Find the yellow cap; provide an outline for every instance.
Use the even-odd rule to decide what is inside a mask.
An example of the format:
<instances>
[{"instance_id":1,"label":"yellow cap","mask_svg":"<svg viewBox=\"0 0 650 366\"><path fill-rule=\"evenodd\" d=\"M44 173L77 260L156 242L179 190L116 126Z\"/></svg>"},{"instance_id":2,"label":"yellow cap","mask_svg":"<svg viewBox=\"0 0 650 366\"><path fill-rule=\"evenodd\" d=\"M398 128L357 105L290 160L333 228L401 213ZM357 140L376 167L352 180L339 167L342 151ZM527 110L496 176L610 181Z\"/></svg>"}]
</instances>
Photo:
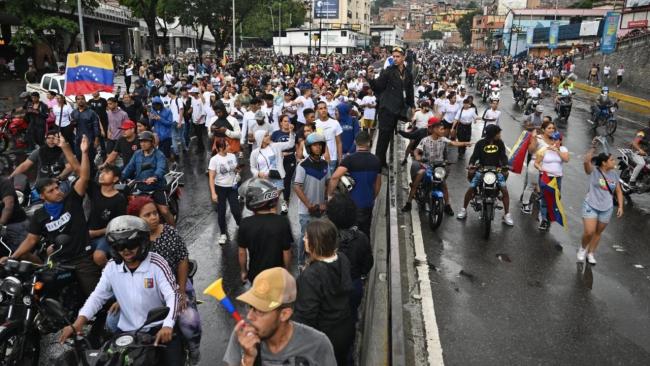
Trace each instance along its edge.
<instances>
[{"instance_id":1,"label":"yellow cap","mask_svg":"<svg viewBox=\"0 0 650 366\"><path fill-rule=\"evenodd\" d=\"M258 274L253 281L252 288L237 298L237 300L241 301L260 311L265 312L271 311L284 304L294 303L296 296L296 281L286 269L279 267L269 269L265 270Z\"/></svg>"}]
</instances>

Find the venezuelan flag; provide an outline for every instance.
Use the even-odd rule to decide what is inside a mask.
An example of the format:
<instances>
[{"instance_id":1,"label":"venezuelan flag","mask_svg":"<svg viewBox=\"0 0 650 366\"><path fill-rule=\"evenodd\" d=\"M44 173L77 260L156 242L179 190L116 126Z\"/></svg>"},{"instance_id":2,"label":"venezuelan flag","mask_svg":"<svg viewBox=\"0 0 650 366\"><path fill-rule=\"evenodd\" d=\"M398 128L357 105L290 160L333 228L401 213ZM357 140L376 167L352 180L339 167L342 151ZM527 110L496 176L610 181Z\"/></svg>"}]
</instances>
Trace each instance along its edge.
<instances>
[{"instance_id":1,"label":"venezuelan flag","mask_svg":"<svg viewBox=\"0 0 650 366\"><path fill-rule=\"evenodd\" d=\"M91 52L83 52L81 53L73 53L68 55L66 70L65 95L76 95L89 94L98 91L113 92L113 82L114 74L111 54Z\"/></svg>"},{"instance_id":2,"label":"venezuelan flag","mask_svg":"<svg viewBox=\"0 0 650 366\"><path fill-rule=\"evenodd\" d=\"M566 229L566 218L561 200L561 196L557 177L549 177L546 172L541 172L539 180L539 184L542 194L542 199L544 199L547 205L547 213L549 221L555 221Z\"/></svg>"},{"instance_id":3,"label":"venezuelan flag","mask_svg":"<svg viewBox=\"0 0 650 366\"><path fill-rule=\"evenodd\" d=\"M520 135L518 139L512 149L508 160L509 170L517 174L521 173L532 134L527 131L523 131Z\"/></svg>"}]
</instances>

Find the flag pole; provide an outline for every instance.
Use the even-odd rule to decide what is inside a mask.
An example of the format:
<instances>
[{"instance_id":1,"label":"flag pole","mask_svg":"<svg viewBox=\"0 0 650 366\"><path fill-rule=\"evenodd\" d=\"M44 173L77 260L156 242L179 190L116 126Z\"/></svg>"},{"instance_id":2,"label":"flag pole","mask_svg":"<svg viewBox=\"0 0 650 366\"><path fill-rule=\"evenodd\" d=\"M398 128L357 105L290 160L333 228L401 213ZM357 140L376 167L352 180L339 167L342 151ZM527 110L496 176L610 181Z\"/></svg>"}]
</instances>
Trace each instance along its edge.
<instances>
[{"instance_id":1,"label":"flag pole","mask_svg":"<svg viewBox=\"0 0 650 366\"><path fill-rule=\"evenodd\" d=\"M83 16L81 0L77 0L78 14L79 27L81 47L82 52L86 52L85 42L85 38L83 24Z\"/></svg>"}]
</instances>

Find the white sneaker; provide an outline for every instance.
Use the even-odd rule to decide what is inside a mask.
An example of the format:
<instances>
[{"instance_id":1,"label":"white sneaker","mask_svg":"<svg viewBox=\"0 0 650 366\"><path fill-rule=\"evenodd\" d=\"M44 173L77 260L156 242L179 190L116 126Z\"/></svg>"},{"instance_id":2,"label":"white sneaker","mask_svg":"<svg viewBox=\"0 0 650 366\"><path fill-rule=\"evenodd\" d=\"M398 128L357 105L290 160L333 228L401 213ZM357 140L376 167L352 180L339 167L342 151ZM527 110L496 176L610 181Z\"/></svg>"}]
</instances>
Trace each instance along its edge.
<instances>
[{"instance_id":1,"label":"white sneaker","mask_svg":"<svg viewBox=\"0 0 650 366\"><path fill-rule=\"evenodd\" d=\"M461 219L461 220L466 218L467 217L467 213L466 208L461 208L459 213L456 215L457 219Z\"/></svg>"},{"instance_id":2,"label":"white sneaker","mask_svg":"<svg viewBox=\"0 0 650 366\"><path fill-rule=\"evenodd\" d=\"M223 246L224 245L226 244L228 239L226 234L222 234L219 236L218 243L218 244Z\"/></svg>"},{"instance_id":3,"label":"white sneaker","mask_svg":"<svg viewBox=\"0 0 650 366\"><path fill-rule=\"evenodd\" d=\"M578 250L577 254L577 258L578 262L584 262L586 257L587 252L585 248L581 247Z\"/></svg>"},{"instance_id":4,"label":"white sneaker","mask_svg":"<svg viewBox=\"0 0 650 366\"><path fill-rule=\"evenodd\" d=\"M507 213L503 218L503 223L504 223L509 226L514 226L514 222L512 218L510 213Z\"/></svg>"},{"instance_id":5,"label":"white sneaker","mask_svg":"<svg viewBox=\"0 0 650 366\"><path fill-rule=\"evenodd\" d=\"M284 214L288 213L288 206L286 201L283 201L281 204L281 210L282 214Z\"/></svg>"},{"instance_id":6,"label":"white sneaker","mask_svg":"<svg viewBox=\"0 0 650 366\"><path fill-rule=\"evenodd\" d=\"M595 258L593 253L588 253L587 256L587 262L592 265L595 265L597 262Z\"/></svg>"}]
</instances>

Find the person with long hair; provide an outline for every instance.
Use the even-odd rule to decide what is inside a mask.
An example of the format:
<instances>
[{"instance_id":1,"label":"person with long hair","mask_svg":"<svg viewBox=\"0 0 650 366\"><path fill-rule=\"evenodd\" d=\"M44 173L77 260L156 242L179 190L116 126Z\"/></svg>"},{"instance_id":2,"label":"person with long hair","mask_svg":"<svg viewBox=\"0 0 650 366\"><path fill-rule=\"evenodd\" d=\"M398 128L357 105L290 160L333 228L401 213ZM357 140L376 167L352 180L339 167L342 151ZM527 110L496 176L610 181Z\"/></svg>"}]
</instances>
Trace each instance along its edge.
<instances>
[{"instance_id":1,"label":"person with long hair","mask_svg":"<svg viewBox=\"0 0 650 366\"><path fill-rule=\"evenodd\" d=\"M562 137L560 133L556 131L550 137L550 144L540 149L536 152L536 156L534 163L535 168L540 172L540 181L544 175L550 178L556 178L558 190L561 190L561 185L563 173L563 164L569 161L569 153L567 148L562 145ZM541 221L539 227L540 230L548 230L550 227L550 223L547 204L545 199L541 197L540 202L539 216Z\"/></svg>"},{"instance_id":2,"label":"person with long hair","mask_svg":"<svg viewBox=\"0 0 650 366\"><path fill-rule=\"evenodd\" d=\"M282 151L283 159L283 166L285 171L285 175L283 180L284 184L283 195L283 201L281 207L282 214L288 214L289 200L291 195L292 183L297 162L296 157L296 149L295 145ZM282 115L279 117L280 125L280 129L275 131L271 135L271 141L275 143L284 142L288 142L292 135L291 122L288 115Z\"/></svg>"},{"instance_id":3,"label":"person with long hair","mask_svg":"<svg viewBox=\"0 0 650 366\"><path fill-rule=\"evenodd\" d=\"M347 365L348 355L354 340L355 331L350 304L350 297L353 287L350 271L350 263L346 255L337 251L339 242L337 228L332 222L326 219L315 219L308 224L305 231L304 240L305 250L309 255L308 264L297 279L297 296L294 306L294 320L301 323L312 327L326 334L332 343L338 366Z\"/></svg>"},{"instance_id":4,"label":"person with long hair","mask_svg":"<svg viewBox=\"0 0 650 366\"><path fill-rule=\"evenodd\" d=\"M531 198L534 192L539 192L538 187L538 172L535 166L535 160L538 151L549 146L553 143L551 137L556 131L555 125L549 117L548 120L545 116L539 131L536 127L531 130L531 138L528 147L528 155L530 159L527 166L527 182L524 188L521 201L522 205L521 211L525 214L532 214L532 207Z\"/></svg>"},{"instance_id":5,"label":"person with long hair","mask_svg":"<svg viewBox=\"0 0 650 366\"><path fill-rule=\"evenodd\" d=\"M601 153L593 158L595 147L593 146L585 156L583 164L585 172L589 177L588 190L583 204L582 211L584 230L580 247L577 253L577 259L580 263L586 259L591 266L597 264L594 254L598 246L602 234L609 222L614 208L614 199L617 203L616 215L618 219L623 216L624 211L623 207L624 199L616 169L617 161L611 154Z\"/></svg>"},{"instance_id":6,"label":"person with long hair","mask_svg":"<svg viewBox=\"0 0 650 366\"><path fill-rule=\"evenodd\" d=\"M213 145L217 153L210 160L208 170L208 179L211 195L212 202L217 203L218 223L220 230L220 236L218 240L219 245L225 245L228 239L227 234L226 217L227 205L229 205L231 213L237 225L239 225L241 220L241 210L239 204L237 189L237 175L239 168L236 156L232 153L228 153L226 140L222 137L216 137Z\"/></svg>"}]
</instances>

